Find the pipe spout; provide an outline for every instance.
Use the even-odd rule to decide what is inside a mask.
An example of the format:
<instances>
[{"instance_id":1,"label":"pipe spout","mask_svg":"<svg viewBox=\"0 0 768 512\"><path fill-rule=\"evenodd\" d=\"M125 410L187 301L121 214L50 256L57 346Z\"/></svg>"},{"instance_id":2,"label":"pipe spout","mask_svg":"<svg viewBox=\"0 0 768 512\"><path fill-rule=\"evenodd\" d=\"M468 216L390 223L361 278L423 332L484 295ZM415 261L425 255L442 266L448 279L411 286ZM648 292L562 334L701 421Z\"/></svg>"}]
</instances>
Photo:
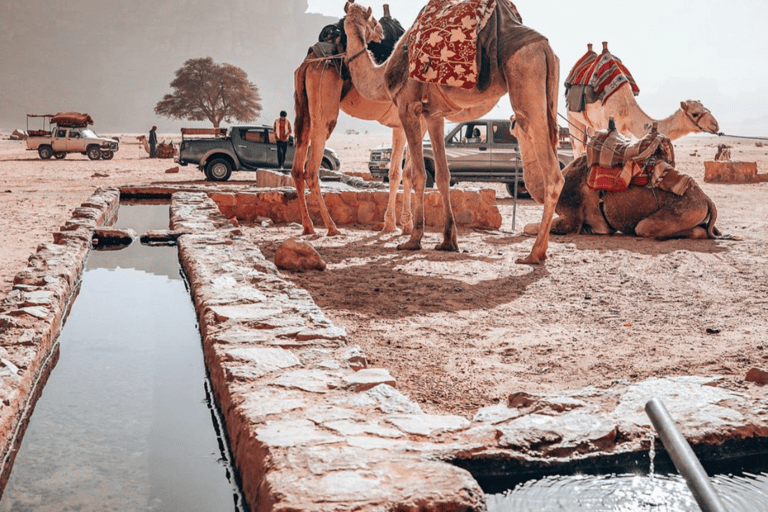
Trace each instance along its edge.
<instances>
[{"instance_id":1,"label":"pipe spout","mask_svg":"<svg viewBox=\"0 0 768 512\"><path fill-rule=\"evenodd\" d=\"M646 404L645 409L663 444L678 471L683 477L702 511L703 512L727 512L705 471L689 445L676 427L673 420L662 402L657 399L652 399Z\"/></svg>"}]
</instances>

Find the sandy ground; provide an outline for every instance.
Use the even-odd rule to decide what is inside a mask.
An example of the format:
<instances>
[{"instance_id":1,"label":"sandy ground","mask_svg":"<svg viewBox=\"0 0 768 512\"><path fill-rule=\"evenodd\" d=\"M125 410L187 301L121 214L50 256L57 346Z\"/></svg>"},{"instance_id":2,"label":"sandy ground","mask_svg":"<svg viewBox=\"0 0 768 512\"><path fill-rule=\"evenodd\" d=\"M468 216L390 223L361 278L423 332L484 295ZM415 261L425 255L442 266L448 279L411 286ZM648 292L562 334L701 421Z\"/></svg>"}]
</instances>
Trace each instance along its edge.
<instances>
[{"instance_id":1,"label":"sandy ground","mask_svg":"<svg viewBox=\"0 0 768 512\"><path fill-rule=\"evenodd\" d=\"M516 391L539 393L586 386L609 387L617 383L671 375L727 375L739 381L752 367L768 368L768 183L749 185L716 185L703 183L704 161L713 159L718 143L730 143L733 160L756 161L760 173L768 173L768 142L688 136L675 142L678 170L694 177L718 206L718 228L742 240L675 240L662 242L623 236L552 236L547 264L541 267L515 265L514 259L528 253L534 239L522 235L523 224L539 221L541 207L530 200L518 202L514 230L512 224L514 203L502 186L494 186L504 223L499 231L460 230L460 253L443 253L430 249L442 238L440 233L428 232L421 252L399 252L395 248L403 236L343 227L344 237L306 237L329 263L326 271L285 275L308 290L333 322L346 328L351 342L362 347L373 366L389 368L401 388L427 411L471 416L478 407L491 404ZM121 148L113 160L93 162L78 154L61 161L41 161L35 153L0 133L0 298L10 290L12 279L40 243L51 242L51 235L98 186L202 181L202 173L189 166L169 175L170 160L150 160L132 136L121 135ZM366 172L369 149L389 140L386 135L335 134L328 143L340 154L343 172ZM269 259L282 241L301 234L301 227L294 225L267 228L243 226ZM235 173L234 182L251 180L248 173Z\"/></svg>"}]
</instances>

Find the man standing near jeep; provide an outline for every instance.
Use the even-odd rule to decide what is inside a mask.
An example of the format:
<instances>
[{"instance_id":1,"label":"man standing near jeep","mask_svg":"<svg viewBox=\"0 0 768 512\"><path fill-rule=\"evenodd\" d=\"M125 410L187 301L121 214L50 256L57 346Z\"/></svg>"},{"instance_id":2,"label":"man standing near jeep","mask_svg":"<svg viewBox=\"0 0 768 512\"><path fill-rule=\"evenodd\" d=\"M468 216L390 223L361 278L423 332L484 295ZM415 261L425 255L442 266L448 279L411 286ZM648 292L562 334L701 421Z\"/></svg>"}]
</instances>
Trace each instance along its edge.
<instances>
[{"instance_id":1,"label":"man standing near jeep","mask_svg":"<svg viewBox=\"0 0 768 512\"><path fill-rule=\"evenodd\" d=\"M153 125L149 133L149 137L148 141L150 150L149 158L156 158L157 154L156 155L157 137L156 133L157 127Z\"/></svg>"},{"instance_id":2,"label":"man standing near jeep","mask_svg":"<svg viewBox=\"0 0 768 512\"><path fill-rule=\"evenodd\" d=\"M287 115L286 111L281 111L280 116L274 123L274 130L277 147L278 165L280 169L283 169L285 161L289 137L292 133L291 123L287 119Z\"/></svg>"}]
</instances>

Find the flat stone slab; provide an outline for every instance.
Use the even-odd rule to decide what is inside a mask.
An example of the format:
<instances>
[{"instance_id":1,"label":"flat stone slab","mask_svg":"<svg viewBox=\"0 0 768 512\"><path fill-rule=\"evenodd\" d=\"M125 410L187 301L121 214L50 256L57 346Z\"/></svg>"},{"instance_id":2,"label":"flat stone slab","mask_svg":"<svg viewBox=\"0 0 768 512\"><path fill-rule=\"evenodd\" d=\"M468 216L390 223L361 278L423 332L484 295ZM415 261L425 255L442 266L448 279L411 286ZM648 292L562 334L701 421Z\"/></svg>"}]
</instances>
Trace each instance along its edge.
<instances>
[{"instance_id":1,"label":"flat stone slab","mask_svg":"<svg viewBox=\"0 0 768 512\"><path fill-rule=\"evenodd\" d=\"M716 161L705 161L705 170L704 181L709 183L736 184L755 183L768 181L768 174L758 174L756 162Z\"/></svg>"}]
</instances>

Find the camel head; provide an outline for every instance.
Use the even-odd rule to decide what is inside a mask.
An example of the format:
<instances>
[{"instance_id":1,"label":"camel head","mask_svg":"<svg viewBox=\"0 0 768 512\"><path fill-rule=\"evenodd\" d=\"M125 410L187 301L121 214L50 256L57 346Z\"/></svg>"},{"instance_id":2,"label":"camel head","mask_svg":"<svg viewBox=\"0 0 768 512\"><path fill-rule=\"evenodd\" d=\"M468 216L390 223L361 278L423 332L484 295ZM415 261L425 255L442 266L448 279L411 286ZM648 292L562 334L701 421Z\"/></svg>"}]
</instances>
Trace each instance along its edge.
<instances>
[{"instance_id":1,"label":"camel head","mask_svg":"<svg viewBox=\"0 0 768 512\"><path fill-rule=\"evenodd\" d=\"M717 121L708 109L698 100L688 100L680 103L681 110L686 114L687 119L693 124L692 132L706 132L716 134L719 132L719 126Z\"/></svg>"},{"instance_id":2,"label":"camel head","mask_svg":"<svg viewBox=\"0 0 768 512\"><path fill-rule=\"evenodd\" d=\"M372 8L366 8L358 4L354 4L354 0L348 0L344 8L346 15L344 25L348 38L351 34L350 30L354 30L364 43L373 42L379 43L383 38L383 30L381 26L372 14Z\"/></svg>"}]
</instances>

